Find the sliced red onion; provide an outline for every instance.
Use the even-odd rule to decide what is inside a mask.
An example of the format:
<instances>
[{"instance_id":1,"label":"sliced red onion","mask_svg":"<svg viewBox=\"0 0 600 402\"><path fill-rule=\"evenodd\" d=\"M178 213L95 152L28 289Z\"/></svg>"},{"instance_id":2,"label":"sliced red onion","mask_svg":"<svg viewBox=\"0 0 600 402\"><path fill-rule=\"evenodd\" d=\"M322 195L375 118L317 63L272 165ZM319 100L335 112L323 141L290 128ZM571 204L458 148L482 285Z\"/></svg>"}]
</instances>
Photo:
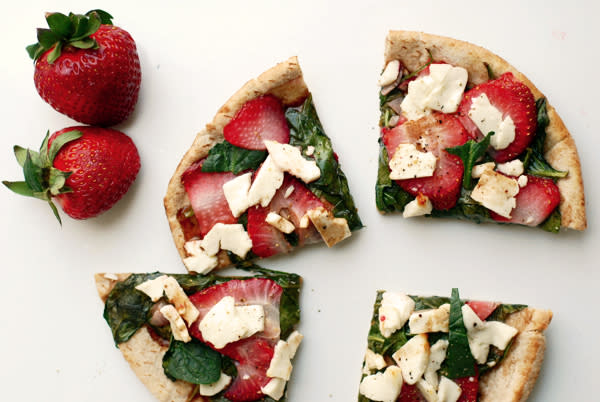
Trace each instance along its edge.
<instances>
[{"instance_id":1,"label":"sliced red onion","mask_svg":"<svg viewBox=\"0 0 600 402\"><path fill-rule=\"evenodd\" d=\"M164 301L161 300L152 307L150 311L151 315L149 322L152 326L157 327L162 327L170 324L169 322L160 311L161 308L168 304Z\"/></svg>"},{"instance_id":2,"label":"sliced red onion","mask_svg":"<svg viewBox=\"0 0 600 402\"><path fill-rule=\"evenodd\" d=\"M404 99L404 96L398 96L398 97L388 102L387 101L387 106L389 106L396 114L400 115L402 112L401 104Z\"/></svg>"}]
</instances>

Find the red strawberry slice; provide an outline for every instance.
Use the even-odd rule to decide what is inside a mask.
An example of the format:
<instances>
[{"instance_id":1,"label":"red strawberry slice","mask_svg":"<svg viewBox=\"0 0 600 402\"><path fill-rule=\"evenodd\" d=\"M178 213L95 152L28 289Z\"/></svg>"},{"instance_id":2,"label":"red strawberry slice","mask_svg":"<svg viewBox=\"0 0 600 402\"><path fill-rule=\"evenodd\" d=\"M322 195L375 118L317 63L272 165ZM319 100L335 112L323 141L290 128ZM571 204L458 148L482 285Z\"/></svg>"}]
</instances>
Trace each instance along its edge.
<instances>
[{"instance_id":1,"label":"red strawberry slice","mask_svg":"<svg viewBox=\"0 0 600 402\"><path fill-rule=\"evenodd\" d=\"M232 401L254 401L264 396L260 390L264 386L271 380L265 375L268 368L274 352L274 347L279 339L280 331L279 310L280 300L283 289L273 280L262 278L253 278L245 280L233 280L210 287L190 296L191 301L199 311L199 319L190 326L190 334L235 361L238 374L224 395ZM250 337L227 345L221 349L216 349L211 343L204 341L198 325L211 308L225 296L234 297L236 305L262 305L265 311L265 330Z\"/></svg>"},{"instance_id":2,"label":"red strawberry slice","mask_svg":"<svg viewBox=\"0 0 600 402\"><path fill-rule=\"evenodd\" d=\"M507 72L497 79L479 85L466 92L458 110L458 117L473 139L476 139L487 133L481 133L468 115L473 99L485 93L492 105L502 112L504 118L510 116L515 125L515 139L507 148L500 150L491 149L490 153L498 163L502 163L514 159L526 149L534 138L537 126L537 120L535 100L530 89L522 83L516 80L511 72Z\"/></svg>"},{"instance_id":3,"label":"red strawberry slice","mask_svg":"<svg viewBox=\"0 0 600 402\"><path fill-rule=\"evenodd\" d=\"M461 389L461 394L457 402L477 402L477 397L479 385L478 379L477 375L472 377L466 377L454 379L453 380Z\"/></svg>"},{"instance_id":4,"label":"red strawberry slice","mask_svg":"<svg viewBox=\"0 0 600 402\"><path fill-rule=\"evenodd\" d=\"M237 223L237 219L233 216L226 199L222 188L223 184L237 177L232 172L202 172L201 170L203 159L188 168L182 175L182 181L191 203L199 228L200 235L205 236L216 223L232 224Z\"/></svg>"},{"instance_id":5,"label":"red strawberry slice","mask_svg":"<svg viewBox=\"0 0 600 402\"><path fill-rule=\"evenodd\" d=\"M537 176L527 175L528 181L526 186L520 189L516 197L516 207L512 210L510 219L503 217L491 211L491 217L495 220L501 222L507 222L521 224L529 226L536 226L542 223L554 210L560 204L560 195L558 187L551 179L538 177Z\"/></svg>"},{"instance_id":6,"label":"red strawberry slice","mask_svg":"<svg viewBox=\"0 0 600 402\"><path fill-rule=\"evenodd\" d=\"M426 402L426 400L416 386L417 385L413 385L406 383L404 383L401 388L401 392L396 402Z\"/></svg>"},{"instance_id":7,"label":"red strawberry slice","mask_svg":"<svg viewBox=\"0 0 600 402\"><path fill-rule=\"evenodd\" d=\"M300 220L309 210L321 207L331 209L330 204L322 201L307 188L301 181L286 173L282 186L278 189L270 203L267 207L255 206L248 210L248 232L253 244L252 252L261 257L268 257L280 253L285 253L291 251L293 247L288 242L283 233L269 224L265 220L269 212L275 212L292 222L296 228L294 232L298 235L299 245L309 244L319 241L321 237L311 224L308 228L300 228ZM291 185L294 189L286 199L285 194Z\"/></svg>"},{"instance_id":8,"label":"red strawberry slice","mask_svg":"<svg viewBox=\"0 0 600 402\"><path fill-rule=\"evenodd\" d=\"M406 143L411 143L416 145L418 149L424 152L432 152L438 159L435 171L432 177L401 180L396 181L404 190L414 196L421 194L426 195L431 201L435 209L443 210L452 208L457 202L460 192L464 168L462 161L458 156L447 153L444 148L452 147L464 144L469 138L467 133L456 117L438 112L433 113L415 121L409 121L392 129L382 128L383 140L388 152L389 158L392 158L399 144Z\"/></svg>"},{"instance_id":9,"label":"red strawberry slice","mask_svg":"<svg viewBox=\"0 0 600 402\"><path fill-rule=\"evenodd\" d=\"M283 107L278 99L273 96L267 95L246 102L231 121L224 127L223 131L225 139L229 142L239 147L255 150L265 150L264 140L272 140L281 143L289 143L289 128L285 116Z\"/></svg>"},{"instance_id":10,"label":"red strawberry slice","mask_svg":"<svg viewBox=\"0 0 600 402\"><path fill-rule=\"evenodd\" d=\"M501 303L496 302L478 301L469 301L466 303L481 320L487 319L492 313Z\"/></svg>"}]
</instances>

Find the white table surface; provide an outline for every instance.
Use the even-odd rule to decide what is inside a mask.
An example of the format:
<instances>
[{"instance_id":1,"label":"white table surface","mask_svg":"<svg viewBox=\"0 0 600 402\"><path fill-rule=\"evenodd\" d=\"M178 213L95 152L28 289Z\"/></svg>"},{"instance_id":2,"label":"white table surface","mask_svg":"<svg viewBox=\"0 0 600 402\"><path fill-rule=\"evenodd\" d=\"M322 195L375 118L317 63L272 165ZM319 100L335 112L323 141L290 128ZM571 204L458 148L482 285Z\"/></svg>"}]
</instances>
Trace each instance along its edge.
<instances>
[{"instance_id":1,"label":"white table surface","mask_svg":"<svg viewBox=\"0 0 600 402\"><path fill-rule=\"evenodd\" d=\"M143 73L140 99L133 117L117 128L132 136L141 154L142 169L132 189L112 210L95 219L77 222L65 216L62 229L45 203L16 196L4 188L0 189L0 209L3 288L0 297L3 314L0 341L2 401L153 401L152 396L135 377L113 343L92 278L94 272L155 271L184 272L169 231L162 204L167 182L195 134L245 81L290 56L297 54L325 129L333 141L366 228L332 250L320 245L262 263L266 267L300 273L304 278L301 331L307 336L296 359L289 401L355 401L373 300L377 289L403 290L415 294L449 294L452 286L459 287L464 298L501 300L552 309L556 315L547 333L548 351L532 401L593 400L599 359L597 298L600 282L597 258L600 241L597 210L599 157L598 69L599 3L591 1L482 2L378 1L355 6L351 2L285 1L259 2L145 1L12 2L5 7L0 42L3 55L0 94L3 133L0 137L1 179L18 180L22 174L12 155L13 144L37 148L46 130L53 131L76 124L44 103L33 87L33 66L24 48L35 41L35 28L45 26L44 11L83 12L99 7L115 15L114 23L128 30L137 42ZM419 30L468 40L496 52L526 74L556 107L574 137L581 157L587 200L589 229L583 233L565 232L558 235L522 228L380 215L375 208L374 191L377 164L378 104L376 80L381 67L384 39L389 29Z\"/></svg>"}]
</instances>

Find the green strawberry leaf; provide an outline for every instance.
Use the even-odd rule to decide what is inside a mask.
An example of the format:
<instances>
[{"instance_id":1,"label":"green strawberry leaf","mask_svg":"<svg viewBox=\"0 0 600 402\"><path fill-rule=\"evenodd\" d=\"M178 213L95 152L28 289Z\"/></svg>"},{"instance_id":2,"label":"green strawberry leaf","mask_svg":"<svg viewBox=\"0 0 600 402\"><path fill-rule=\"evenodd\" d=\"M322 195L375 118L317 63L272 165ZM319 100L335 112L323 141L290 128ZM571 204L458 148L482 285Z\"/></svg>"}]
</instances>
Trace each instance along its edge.
<instances>
[{"instance_id":1,"label":"green strawberry leaf","mask_svg":"<svg viewBox=\"0 0 600 402\"><path fill-rule=\"evenodd\" d=\"M51 168L49 172L48 180L50 193L54 196L60 194L61 192L60 190L64 187L66 180L71 174L73 172L64 172L60 170L55 168Z\"/></svg>"},{"instance_id":2,"label":"green strawberry leaf","mask_svg":"<svg viewBox=\"0 0 600 402\"><path fill-rule=\"evenodd\" d=\"M33 191L26 182L22 181L14 182L6 181L1 182L8 188L15 193L23 196L34 197Z\"/></svg>"},{"instance_id":3,"label":"green strawberry leaf","mask_svg":"<svg viewBox=\"0 0 600 402\"><path fill-rule=\"evenodd\" d=\"M39 43L35 43L26 47L26 50L28 54L31 59L36 60L46 49L43 48Z\"/></svg>"},{"instance_id":4,"label":"green strawberry leaf","mask_svg":"<svg viewBox=\"0 0 600 402\"><path fill-rule=\"evenodd\" d=\"M83 136L82 132L78 130L74 130L63 133L54 139L52 143L48 152L48 160L52 163L59 151L65 144L74 140L78 139Z\"/></svg>"},{"instance_id":5,"label":"green strawberry leaf","mask_svg":"<svg viewBox=\"0 0 600 402\"><path fill-rule=\"evenodd\" d=\"M62 226L62 221L59 214L57 209L54 203L50 200L48 200L48 203L54 215L57 219L60 225Z\"/></svg>"},{"instance_id":6,"label":"green strawberry leaf","mask_svg":"<svg viewBox=\"0 0 600 402\"><path fill-rule=\"evenodd\" d=\"M87 39L78 40L70 42L70 45L80 49L87 49L98 48L98 44L95 40L91 38L87 38Z\"/></svg>"},{"instance_id":7,"label":"green strawberry leaf","mask_svg":"<svg viewBox=\"0 0 600 402\"><path fill-rule=\"evenodd\" d=\"M463 187L467 190L472 189L472 169L478 159L484 155L490 144L491 135L494 135L494 132L491 132L486 135L484 139L478 142L471 139L464 144L456 147L446 148L446 152L460 157L463 162L464 167L463 182Z\"/></svg>"},{"instance_id":8,"label":"green strawberry leaf","mask_svg":"<svg viewBox=\"0 0 600 402\"><path fill-rule=\"evenodd\" d=\"M23 168L25 161L27 154L27 149L21 147L17 145L16 144L13 148L16 159L19 165Z\"/></svg>"},{"instance_id":9,"label":"green strawberry leaf","mask_svg":"<svg viewBox=\"0 0 600 402\"><path fill-rule=\"evenodd\" d=\"M108 25L112 25L112 19L114 18L112 15L105 11L100 9L95 9L87 12L85 15L90 17L95 14L96 14L102 24Z\"/></svg>"},{"instance_id":10,"label":"green strawberry leaf","mask_svg":"<svg viewBox=\"0 0 600 402\"><path fill-rule=\"evenodd\" d=\"M49 29L45 28L37 28L37 38L40 45L45 49L49 49L56 43L61 39L53 32Z\"/></svg>"},{"instance_id":11,"label":"green strawberry leaf","mask_svg":"<svg viewBox=\"0 0 600 402\"><path fill-rule=\"evenodd\" d=\"M61 13L56 12L56 13L49 14L46 18L47 23L50 28L55 34L61 38L66 38L73 34L74 30L74 25L71 19L67 16Z\"/></svg>"},{"instance_id":12,"label":"green strawberry leaf","mask_svg":"<svg viewBox=\"0 0 600 402\"><path fill-rule=\"evenodd\" d=\"M47 60L49 64L52 64L60 57L63 45L62 46L62 42L57 42L56 45L48 55Z\"/></svg>"},{"instance_id":13,"label":"green strawberry leaf","mask_svg":"<svg viewBox=\"0 0 600 402\"><path fill-rule=\"evenodd\" d=\"M26 183L27 183L34 193L44 192L43 185L42 168L38 165L33 162L32 154L32 150L27 150L26 158L24 162L23 169Z\"/></svg>"}]
</instances>

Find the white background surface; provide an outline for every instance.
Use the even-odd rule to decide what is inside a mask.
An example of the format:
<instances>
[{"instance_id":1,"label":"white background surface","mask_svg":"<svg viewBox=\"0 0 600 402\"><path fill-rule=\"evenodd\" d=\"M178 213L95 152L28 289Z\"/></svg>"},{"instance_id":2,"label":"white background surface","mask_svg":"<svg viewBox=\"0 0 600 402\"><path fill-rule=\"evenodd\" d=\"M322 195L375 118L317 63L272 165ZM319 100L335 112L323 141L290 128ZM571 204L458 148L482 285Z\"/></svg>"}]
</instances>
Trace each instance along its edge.
<instances>
[{"instance_id":1,"label":"white background surface","mask_svg":"<svg viewBox=\"0 0 600 402\"><path fill-rule=\"evenodd\" d=\"M19 197L0 187L2 272L0 344L2 401L153 401L151 394L137 380L113 344L92 279L97 271L185 271L174 248L161 201L172 172L198 130L211 120L218 108L247 80L292 55L298 55L322 121L338 154L366 228L336 248L312 247L288 256L263 261L266 267L300 273L304 278L301 331L307 336L297 357L289 395L291 401L355 401L373 300L377 289L403 290L415 294L447 294L456 285L464 298L503 300L553 309L555 317L547 332L548 348L543 370L531 401L594 400L596 395L599 323L597 305L600 277L598 270L598 160L600 116L598 112L598 49L600 5L591 1L481 2L379 1L357 6L344 2L299 1L289 2L156 2L97 1L13 2L5 9L0 40L2 50L0 164L0 179L21 180L21 172L12 155L13 144L37 148L45 134L75 124L43 102L33 87L33 66L24 48L35 41L35 27L45 27L44 11L83 12L99 7L115 15L115 24L128 30L137 42L142 68L142 86L136 112L120 129L134 138L141 156L142 169L130 192L110 212L90 221L74 221L65 216L62 229L45 203ZM388 29L419 30L458 38L484 46L505 58L529 77L556 108L575 138L583 168L590 229L583 233L565 232L558 235L523 228L423 219L405 220L398 216L381 217L375 209L374 192L377 165L378 103L376 80L382 64L384 39Z\"/></svg>"}]
</instances>

